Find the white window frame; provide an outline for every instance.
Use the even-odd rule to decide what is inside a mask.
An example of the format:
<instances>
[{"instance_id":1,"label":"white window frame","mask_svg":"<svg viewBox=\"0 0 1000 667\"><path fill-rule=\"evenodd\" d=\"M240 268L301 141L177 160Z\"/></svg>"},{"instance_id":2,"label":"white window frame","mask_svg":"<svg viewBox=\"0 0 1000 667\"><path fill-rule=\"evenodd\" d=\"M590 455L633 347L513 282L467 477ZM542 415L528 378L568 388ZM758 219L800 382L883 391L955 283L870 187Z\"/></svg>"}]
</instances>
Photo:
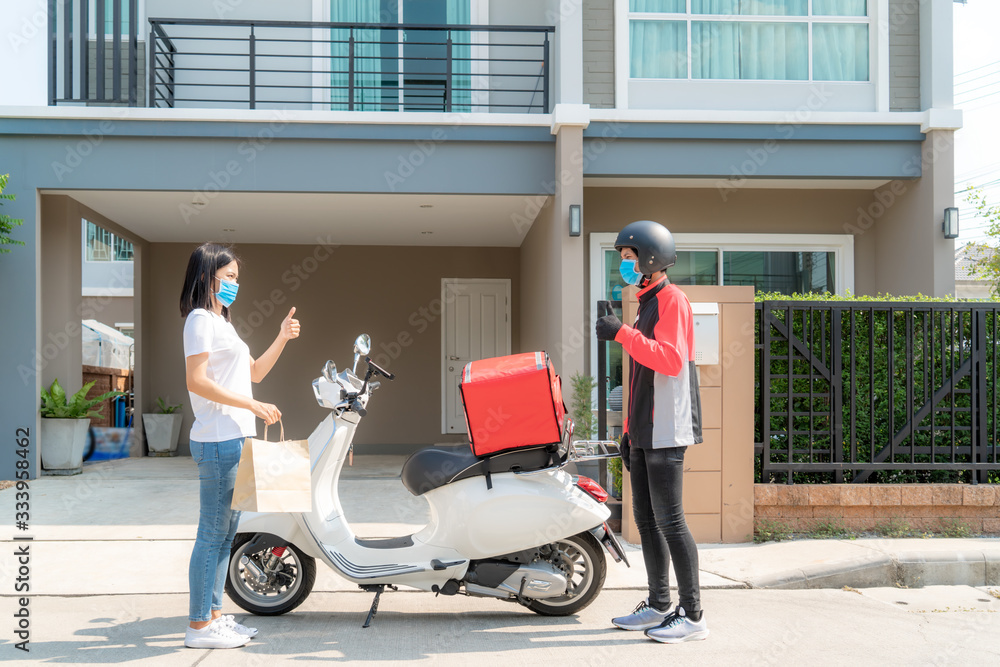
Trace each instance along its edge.
<instances>
[{"instance_id":1,"label":"white window frame","mask_svg":"<svg viewBox=\"0 0 1000 667\"><path fill-rule=\"evenodd\" d=\"M133 258L135 255L135 244L130 240L96 223L85 218L81 218L83 225L82 241L83 249L83 261L89 264L112 265L122 265L133 264L135 260L99 259L88 259L88 240L87 236L88 230L88 225L92 224L114 238L132 245L133 249Z\"/></svg>"},{"instance_id":2,"label":"white window frame","mask_svg":"<svg viewBox=\"0 0 1000 667\"><path fill-rule=\"evenodd\" d=\"M691 0L686 1L686 13L634 13L629 11L629 0L614 0L615 25L615 90L616 108L708 109L773 110L777 107L798 110L804 103L809 111L889 111L888 0L868 0L868 17L813 17L811 0L809 4L810 15L803 17L704 15L690 13ZM631 19L687 21L689 54L691 48L690 21L697 20L736 22L783 22L806 23L809 27L808 64L809 80L692 79L690 57L688 61L688 79L632 79L630 75L630 23ZM825 23L867 23L869 27L869 81L812 81L812 24L817 21ZM817 87L822 87L818 109L809 108L815 98Z\"/></svg>"},{"instance_id":3,"label":"white window frame","mask_svg":"<svg viewBox=\"0 0 1000 667\"><path fill-rule=\"evenodd\" d=\"M854 236L849 234L773 234L677 233L673 236L678 251L715 251L719 253L719 285L724 280L723 265L721 253L725 251L758 251L835 252L835 294L842 295L854 291ZM614 248L617 233L590 233L590 243L590 332L597 324L596 302L603 289L603 253ZM591 336L591 375L597 375L597 339Z\"/></svg>"}]
</instances>

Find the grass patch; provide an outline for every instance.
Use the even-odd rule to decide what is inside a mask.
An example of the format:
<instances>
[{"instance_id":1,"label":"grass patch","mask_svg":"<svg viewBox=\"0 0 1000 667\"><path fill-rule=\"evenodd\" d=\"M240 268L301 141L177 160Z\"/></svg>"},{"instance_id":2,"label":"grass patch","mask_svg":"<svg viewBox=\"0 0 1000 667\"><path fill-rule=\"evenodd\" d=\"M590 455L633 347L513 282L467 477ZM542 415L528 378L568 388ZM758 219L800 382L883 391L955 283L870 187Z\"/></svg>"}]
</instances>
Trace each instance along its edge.
<instances>
[{"instance_id":1,"label":"grass patch","mask_svg":"<svg viewBox=\"0 0 1000 667\"><path fill-rule=\"evenodd\" d=\"M856 535L850 530L839 520L820 521L813 525L812 530L808 533L810 537L817 539L835 539L849 537L856 537Z\"/></svg>"},{"instance_id":2,"label":"grass patch","mask_svg":"<svg viewBox=\"0 0 1000 667\"><path fill-rule=\"evenodd\" d=\"M967 524L959 520L941 520L937 533L942 537L957 538L963 538L970 537L976 534L974 530Z\"/></svg>"},{"instance_id":3,"label":"grass patch","mask_svg":"<svg viewBox=\"0 0 1000 667\"><path fill-rule=\"evenodd\" d=\"M873 528L873 532L880 537L891 538L897 538L916 537L921 535L913 530L907 522L902 520L893 518L887 522L878 524Z\"/></svg>"},{"instance_id":4,"label":"grass patch","mask_svg":"<svg viewBox=\"0 0 1000 667\"><path fill-rule=\"evenodd\" d=\"M762 543L772 541L781 541L791 539L791 532L787 525L779 521L775 521L766 519L760 519L755 523L754 538L754 543Z\"/></svg>"}]
</instances>

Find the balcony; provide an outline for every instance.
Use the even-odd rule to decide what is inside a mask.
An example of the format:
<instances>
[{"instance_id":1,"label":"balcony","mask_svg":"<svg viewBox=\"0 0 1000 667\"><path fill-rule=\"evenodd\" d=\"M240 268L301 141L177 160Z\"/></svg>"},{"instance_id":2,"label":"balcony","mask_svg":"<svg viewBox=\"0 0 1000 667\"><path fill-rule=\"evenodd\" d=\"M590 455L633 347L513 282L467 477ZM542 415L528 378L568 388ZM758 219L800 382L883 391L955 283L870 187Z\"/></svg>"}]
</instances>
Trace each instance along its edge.
<instances>
[{"instance_id":1,"label":"balcony","mask_svg":"<svg viewBox=\"0 0 1000 667\"><path fill-rule=\"evenodd\" d=\"M510 113L547 113L551 110L552 26L470 25L394 23L354 23L163 18L149 18L147 35L140 35L134 18L137 0L107 0L116 17L127 16L120 34L104 35L104 22L87 29L88 0L81 0L79 8L55 10L76 13L50 22L50 105L145 106L156 108L292 109L358 111ZM96 0L97 15L105 15L105 1Z\"/></svg>"}]
</instances>

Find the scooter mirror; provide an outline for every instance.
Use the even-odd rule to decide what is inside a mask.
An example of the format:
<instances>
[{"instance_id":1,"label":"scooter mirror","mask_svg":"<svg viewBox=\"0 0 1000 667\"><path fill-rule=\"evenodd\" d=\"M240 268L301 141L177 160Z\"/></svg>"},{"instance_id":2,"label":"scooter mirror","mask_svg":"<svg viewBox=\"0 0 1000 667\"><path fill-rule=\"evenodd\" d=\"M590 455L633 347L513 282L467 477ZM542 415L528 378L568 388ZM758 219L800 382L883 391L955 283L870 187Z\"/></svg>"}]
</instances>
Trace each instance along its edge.
<instances>
[{"instance_id":1,"label":"scooter mirror","mask_svg":"<svg viewBox=\"0 0 1000 667\"><path fill-rule=\"evenodd\" d=\"M326 379L331 382L335 381L337 374L337 369L335 364L332 360L328 360L325 365L323 370L323 374Z\"/></svg>"},{"instance_id":2,"label":"scooter mirror","mask_svg":"<svg viewBox=\"0 0 1000 667\"><path fill-rule=\"evenodd\" d=\"M367 334L362 334L356 339L354 351L356 355L368 355L371 349L371 337Z\"/></svg>"},{"instance_id":3,"label":"scooter mirror","mask_svg":"<svg viewBox=\"0 0 1000 667\"><path fill-rule=\"evenodd\" d=\"M371 347L371 337L367 334L360 334L355 342L354 349L354 363L352 372L356 373L357 366L360 356L369 354Z\"/></svg>"}]
</instances>

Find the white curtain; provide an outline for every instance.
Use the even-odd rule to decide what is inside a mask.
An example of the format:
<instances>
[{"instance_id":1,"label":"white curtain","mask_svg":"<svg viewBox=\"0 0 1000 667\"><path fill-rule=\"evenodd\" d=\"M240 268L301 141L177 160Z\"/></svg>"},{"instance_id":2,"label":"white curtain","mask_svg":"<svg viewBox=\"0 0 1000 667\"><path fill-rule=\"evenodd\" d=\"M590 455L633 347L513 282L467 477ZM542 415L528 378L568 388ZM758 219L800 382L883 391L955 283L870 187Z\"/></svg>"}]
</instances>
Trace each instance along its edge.
<instances>
[{"instance_id":1,"label":"white curtain","mask_svg":"<svg viewBox=\"0 0 1000 667\"><path fill-rule=\"evenodd\" d=\"M686 13L686 0L630 0L629 9L632 12Z\"/></svg>"},{"instance_id":2,"label":"white curtain","mask_svg":"<svg viewBox=\"0 0 1000 667\"><path fill-rule=\"evenodd\" d=\"M692 79L798 80L808 80L808 26L803 23L761 23L705 22L694 21L692 25Z\"/></svg>"},{"instance_id":3,"label":"white curtain","mask_svg":"<svg viewBox=\"0 0 1000 667\"><path fill-rule=\"evenodd\" d=\"M813 0L813 15L818 16L860 16L862 17L867 15L867 0Z\"/></svg>"},{"instance_id":4,"label":"white curtain","mask_svg":"<svg viewBox=\"0 0 1000 667\"><path fill-rule=\"evenodd\" d=\"M357 28L353 30L354 43L354 110L365 111L381 111L382 89L380 30L376 28ZM349 46L348 41L353 31L346 29L332 29L330 38L335 41L331 46L331 87L331 110L347 110L349 106ZM331 21L370 24L380 24L380 0L331 0Z\"/></svg>"},{"instance_id":5,"label":"white curtain","mask_svg":"<svg viewBox=\"0 0 1000 667\"><path fill-rule=\"evenodd\" d=\"M807 0L692 0L691 11L694 14L731 15L760 15L783 16L806 16L808 8ZM837 3L841 0L833 0Z\"/></svg>"},{"instance_id":6,"label":"white curtain","mask_svg":"<svg viewBox=\"0 0 1000 667\"><path fill-rule=\"evenodd\" d=\"M451 79L452 95L452 111L461 112L467 112L471 110L471 51L472 34L467 31L448 31L453 42L452 54L452 75ZM447 24L452 25L470 25L471 17L470 11L471 0L447 0Z\"/></svg>"},{"instance_id":7,"label":"white curtain","mask_svg":"<svg viewBox=\"0 0 1000 667\"><path fill-rule=\"evenodd\" d=\"M687 78L687 36L686 23L682 21L630 21L630 78Z\"/></svg>"},{"instance_id":8,"label":"white curtain","mask_svg":"<svg viewBox=\"0 0 1000 667\"><path fill-rule=\"evenodd\" d=\"M868 26L863 24L826 24L816 23L813 27L813 80L838 81L869 81L869 33Z\"/></svg>"}]
</instances>

